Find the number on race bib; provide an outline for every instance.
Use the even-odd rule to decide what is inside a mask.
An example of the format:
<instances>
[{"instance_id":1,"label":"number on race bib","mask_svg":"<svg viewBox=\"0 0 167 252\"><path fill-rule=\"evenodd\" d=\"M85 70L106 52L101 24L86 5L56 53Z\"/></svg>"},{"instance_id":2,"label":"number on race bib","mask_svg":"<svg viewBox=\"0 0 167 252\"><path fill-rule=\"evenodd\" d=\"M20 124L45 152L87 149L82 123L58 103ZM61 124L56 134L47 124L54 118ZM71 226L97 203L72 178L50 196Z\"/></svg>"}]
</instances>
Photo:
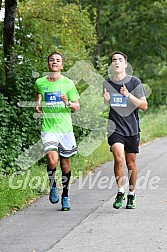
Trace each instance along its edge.
<instances>
[{"instance_id":1,"label":"number on race bib","mask_svg":"<svg viewBox=\"0 0 167 252\"><path fill-rule=\"evenodd\" d=\"M115 107L127 107L127 98L124 96L118 93L111 93L110 96L111 97L110 100L110 106Z\"/></svg>"},{"instance_id":2,"label":"number on race bib","mask_svg":"<svg viewBox=\"0 0 167 252\"><path fill-rule=\"evenodd\" d=\"M61 93L61 91L56 91L58 92L45 92L45 101L46 105L50 106L55 105L61 105L63 103L60 97Z\"/></svg>"}]
</instances>

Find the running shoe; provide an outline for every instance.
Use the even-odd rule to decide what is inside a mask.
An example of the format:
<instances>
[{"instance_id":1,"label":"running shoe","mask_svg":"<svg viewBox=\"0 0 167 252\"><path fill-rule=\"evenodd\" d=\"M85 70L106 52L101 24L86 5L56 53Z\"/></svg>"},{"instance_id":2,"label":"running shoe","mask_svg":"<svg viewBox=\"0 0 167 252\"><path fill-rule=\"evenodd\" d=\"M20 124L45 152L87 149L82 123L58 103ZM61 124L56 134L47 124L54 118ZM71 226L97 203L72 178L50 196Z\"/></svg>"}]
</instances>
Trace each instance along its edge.
<instances>
[{"instance_id":1,"label":"running shoe","mask_svg":"<svg viewBox=\"0 0 167 252\"><path fill-rule=\"evenodd\" d=\"M136 196L134 195L127 195L127 203L126 208L129 209L135 209L136 207Z\"/></svg>"},{"instance_id":2,"label":"running shoe","mask_svg":"<svg viewBox=\"0 0 167 252\"><path fill-rule=\"evenodd\" d=\"M53 187L51 187L50 194L49 195L49 199L52 204L58 203L59 199L59 194L58 196L57 188Z\"/></svg>"},{"instance_id":3,"label":"running shoe","mask_svg":"<svg viewBox=\"0 0 167 252\"><path fill-rule=\"evenodd\" d=\"M71 208L69 201L69 198L67 197L63 197L61 201L62 207L62 211L69 211Z\"/></svg>"},{"instance_id":4,"label":"running shoe","mask_svg":"<svg viewBox=\"0 0 167 252\"><path fill-rule=\"evenodd\" d=\"M117 209L122 208L123 204L123 200L125 200L125 194L120 192L118 192L116 198L115 197L115 202L113 203L113 207Z\"/></svg>"}]
</instances>

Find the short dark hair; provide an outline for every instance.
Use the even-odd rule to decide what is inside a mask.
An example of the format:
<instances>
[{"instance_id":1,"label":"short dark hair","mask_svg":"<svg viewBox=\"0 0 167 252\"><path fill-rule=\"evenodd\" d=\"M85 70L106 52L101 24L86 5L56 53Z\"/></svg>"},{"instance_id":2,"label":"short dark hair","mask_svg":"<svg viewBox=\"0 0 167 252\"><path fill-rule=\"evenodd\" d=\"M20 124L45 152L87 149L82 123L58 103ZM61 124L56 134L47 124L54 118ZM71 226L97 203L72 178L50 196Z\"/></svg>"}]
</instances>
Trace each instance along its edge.
<instances>
[{"instance_id":1,"label":"short dark hair","mask_svg":"<svg viewBox=\"0 0 167 252\"><path fill-rule=\"evenodd\" d=\"M115 54L121 54L127 62L128 58L127 55L120 51L114 51L111 56L110 59L110 60L112 63L112 59Z\"/></svg>"},{"instance_id":2,"label":"short dark hair","mask_svg":"<svg viewBox=\"0 0 167 252\"><path fill-rule=\"evenodd\" d=\"M60 55L62 59L62 63L64 63L65 58L63 54L57 51L55 51L51 53L48 55L48 63L50 59L53 55L57 54Z\"/></svg>"}]
</instances>

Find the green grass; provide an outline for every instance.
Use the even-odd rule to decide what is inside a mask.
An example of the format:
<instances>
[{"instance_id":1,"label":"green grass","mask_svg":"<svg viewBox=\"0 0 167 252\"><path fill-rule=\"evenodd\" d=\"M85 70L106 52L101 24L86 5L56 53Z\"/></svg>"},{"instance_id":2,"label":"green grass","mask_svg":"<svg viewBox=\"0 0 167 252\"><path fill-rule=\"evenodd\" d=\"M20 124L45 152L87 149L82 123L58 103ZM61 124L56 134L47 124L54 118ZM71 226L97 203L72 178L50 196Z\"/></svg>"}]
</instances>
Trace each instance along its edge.
<instances>
[{"instance_id":1,"label":"green grass","mask_svg":"<svg viewBox=\"0 0 167 252\"><path fill-rule=\"evenodd\" d=\"M0 218L3 218L8 215L22 208L27 206L39 197L44 194L48 193L49 188L46 173L46 165L40 165L40 166L36 164L27 170L4 177L5 176L0 176ZM153 140L159 137L167 135L167 123L166 125L167 117L165 107L155 112L140 112L141 143L145 143ZM78 154L71 158L72 181L73 183L81 171L83 175L92 170L93 170L98 166L112 159L112 155L109 150L109 147L106 140L102 145L95 150L91 155L85 157ZM60 166L57 169L57 177L58 185L61 186L61 175Z\"/></svg>"},{"instance_id":2,"label":"green grass","mask_svg":"<svg viewBox=\"0 0 167 252\"><path fill-rule=\"evenodd\" d=\"M153 140L160 137L165 136L167 135L167 118L166 107L162 107L162 108L155 112L150 113L148 112L140 118L141 138L141 143L145 143Z\"/></svg>"},{"instance_id":3,"label":"green grass","mask_svg":"<svg viewBox=\"0 0 167 252\"><path fill-rule=\"evenodd\" d=\"M40 176L40 178L44 177L46 172L45 171L44 167L41 167L33 166L30 170L13 173L12 175L8 176L1 176L0 179L0 218L2 218L7 215L12 213L28 205L37 198L41 196L42 194L47 193L45 189L42 193L41 191L41 187L42 183L40 183L39 187L36 187L37 183L38 182L34 180L36 176ZM34 187L35 189L32 188Z\"/></svg>"}]
</instances>

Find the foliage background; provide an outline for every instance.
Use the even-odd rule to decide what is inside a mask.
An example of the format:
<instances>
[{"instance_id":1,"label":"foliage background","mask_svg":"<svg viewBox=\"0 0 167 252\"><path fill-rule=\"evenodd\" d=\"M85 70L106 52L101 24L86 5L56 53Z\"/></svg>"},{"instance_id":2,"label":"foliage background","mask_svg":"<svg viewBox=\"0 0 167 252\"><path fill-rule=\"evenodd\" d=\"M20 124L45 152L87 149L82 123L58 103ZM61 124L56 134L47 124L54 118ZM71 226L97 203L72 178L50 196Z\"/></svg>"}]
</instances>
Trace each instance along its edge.
<instances>
[{"instance_id":1,"label":"foliage background","mask_svg":"<svg viewBox=\"0 0 167 252\"><path fill-rule=\"evenodd\" d=\"M78 0L74 1L62 0L30 0L26 1L6 0L5 3L17 2L17 6L15 22L14 44L9 48L10 58L8 62L4 49L4 20L0 24L0 54L1 58L0 65L0 128L1 126L0 139L1 144L0 153L0 172L6 174L12 173L20 168L14 163L17 156L39 140L40 136L40 127L41 121L32 117L35 111L33 107L26 108L17 106L19 101L34 101L34 85L36 78L42 76L43 72L47 71L47 56L51 51L58 50L65 54L65 72L78 61L85 60L91 64L103 77L107 77L108 73L109 58L113 50L120 50L126 53L134 70L133 74L138 77L152 89L152 93L148 99L150 110L154 110L160 106L166 106L167 100L166 82L167 68L166 60L167 56L167 0L153 1L149 0L143 1L139 0L135 2L131 0L122 1L106 0L102 1ZM79 142L88 131L81 127L74 127L75 133ZM81 95L87 87L83 80L76 85Z\"/></svg>"}]
</instances>

